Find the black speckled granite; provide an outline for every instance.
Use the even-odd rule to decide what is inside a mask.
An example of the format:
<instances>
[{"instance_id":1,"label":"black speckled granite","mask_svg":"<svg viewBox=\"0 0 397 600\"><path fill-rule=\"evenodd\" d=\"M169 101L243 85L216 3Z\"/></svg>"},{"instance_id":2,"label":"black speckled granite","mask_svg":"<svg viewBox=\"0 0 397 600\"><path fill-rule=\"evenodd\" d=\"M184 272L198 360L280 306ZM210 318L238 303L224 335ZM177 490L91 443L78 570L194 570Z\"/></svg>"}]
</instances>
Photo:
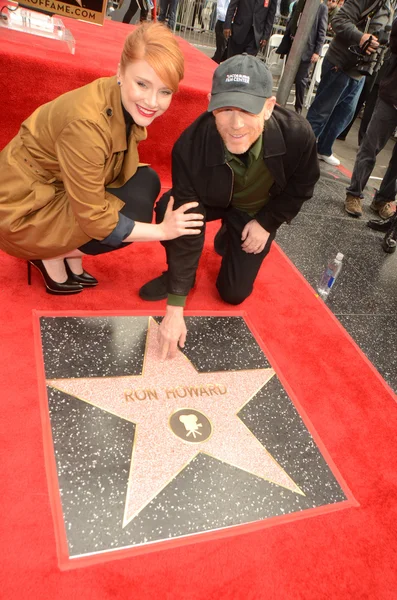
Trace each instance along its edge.
<instances>
[{"instance_id":1,"label":"black speckled granite","mask_svg":"<svg viewBox=\"0 0 397 600\"><path fill-rule=\"evenodd\" d=\"M306 495L301 495L248 473L201 452L131 521L123 529L122 524L135 428L134 424L57 390L48 387L49 409L67 539L71 558L139 545L303 511L310 508L339 503L347 499L277 377L275 375L244 407L236 418L240 418ZM102 351L110 352L106 337L111 332L118 331L117 348L124 348L123 339L137 365L141 363L144 335L149 320L145 317L116 317L100 317L93 328L93 318L42 318L45 359L52 366L45 369L54 377L59 376L50 355L54 344L73 333L73 348L84 348L90 331L90 352L82 352L73 358L72 377L92 374L99 363L109 377L118 372L114 355L112 361L103 360ZM187 321L189 340L186 353L200 371L234 370L269 367L269 363L241 317L189 317ZM59 364L60 373L65 377L65 364ZM136 347L131 344L133 334ZM243 344L245 352L238 352ZM83 367L79 363L80 355Z\"/></svg>"},{"instance_id":2,"label":"black speckled granite","mask_svg":"<svg viewBox=\"0 0 397 600\"><path fill-rule=\"evenodd\" d=\"M234 369L257 368L269 368L270 364L252 335L247 325L242 317L227 318L211 316L212 317L185 317L186 323L189 332L183 353L192 361L198 372L219 371L225 371ZM226 336L228 345L226 353L225 338ZM161 318L156 318L157 323L161 322ZM223 335L219 336L221 330Z\"/></svg>"},{"instance_id":3,"label":"black speckled granite","mask_svg":"<svg viewBox=\"0 0 397 600\"><path fill-rule=\"evenodd\" d=\"M397 365L396 336L395 317L388 315L352 315L340 315L339 319L344 327L355 340L373 364L377 365L380 373L393 389L397 391Z\"/></svg>"},{"instance_id":4,"label":"black speckled granite","mask_svg":"<svg viewBox=\"0 0 397 600\"><path fill-rule=\"evenodd\" d=\"M132 319L128 317L41 317L40 322L46 378L102 377L136 375L140 373L142 369L147 327L147 317L136 317Z\"/></svg>"}]
</instances>

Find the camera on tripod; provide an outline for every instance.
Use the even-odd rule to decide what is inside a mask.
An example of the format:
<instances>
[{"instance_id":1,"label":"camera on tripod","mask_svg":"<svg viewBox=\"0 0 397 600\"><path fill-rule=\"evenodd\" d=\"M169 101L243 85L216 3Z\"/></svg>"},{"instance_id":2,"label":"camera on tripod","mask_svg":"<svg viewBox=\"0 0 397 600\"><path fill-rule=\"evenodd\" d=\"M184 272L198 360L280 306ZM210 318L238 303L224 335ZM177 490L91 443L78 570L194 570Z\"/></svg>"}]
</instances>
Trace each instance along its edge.
<instances>
[{"instance_id":1,"label":"camera on tripod","mask_svg":"<svg viewBox=\"0 0 397 600\"><path fill-rule=\"evenodd\" d=\"M371 43L372 38L369 38L362 47L359 47L359 52L355 52L352 50L357 56L357 70L364 75L371 75L379 69L383 61L383 58L389 44L390 39L391 25L387 25L373 34L378 40L379 45L373 53L369 55L366 52Z\"/></svg>"}]
</instances>

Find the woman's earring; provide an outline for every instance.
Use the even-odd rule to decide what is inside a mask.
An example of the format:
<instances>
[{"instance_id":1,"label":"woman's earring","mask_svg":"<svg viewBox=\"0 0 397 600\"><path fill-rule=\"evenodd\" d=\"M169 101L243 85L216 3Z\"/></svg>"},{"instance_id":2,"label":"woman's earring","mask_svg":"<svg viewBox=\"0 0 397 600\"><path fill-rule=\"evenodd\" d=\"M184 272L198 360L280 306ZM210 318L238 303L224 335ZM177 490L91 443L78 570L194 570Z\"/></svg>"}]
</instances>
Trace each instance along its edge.
<instances>
[{"instance_id":1,"label":"woman's earring","mask_svg":"<svg viewBox=\"0 0 397 600\"><path fill-rule=\"evenodd\" d=\"M119 81L117 81L117 83L120 87L121 86L121 82Z\"/></svg>"}]
</instances>

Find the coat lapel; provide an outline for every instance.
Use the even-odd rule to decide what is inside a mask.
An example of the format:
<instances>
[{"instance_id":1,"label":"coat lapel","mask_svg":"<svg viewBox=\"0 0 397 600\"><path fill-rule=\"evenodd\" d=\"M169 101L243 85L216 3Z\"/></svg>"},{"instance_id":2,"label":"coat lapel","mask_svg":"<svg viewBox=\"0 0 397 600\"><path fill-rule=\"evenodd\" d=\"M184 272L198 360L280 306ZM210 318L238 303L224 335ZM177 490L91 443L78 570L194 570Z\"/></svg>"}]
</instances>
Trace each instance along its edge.
<instances>
[{"instance_id":1,"label":"coat lapel","mask_svg":"<svg viewBox=\"0 0 397 600\"><path fill-rule=\"evenodd\" d=\"M117 84L116 77L109 78L109 86L107 92L107 104L102 114L109 123L111 132L113 150L113 154L118 154L123 153L123 161L121 170L116 179L111 183L109 187L120 187L126 183L136 172L139 164L138 143L147 137L146 128L133 124L128 141L126 138L126 126L122 108L120 88Z\"/></svg>"}]
</instances>

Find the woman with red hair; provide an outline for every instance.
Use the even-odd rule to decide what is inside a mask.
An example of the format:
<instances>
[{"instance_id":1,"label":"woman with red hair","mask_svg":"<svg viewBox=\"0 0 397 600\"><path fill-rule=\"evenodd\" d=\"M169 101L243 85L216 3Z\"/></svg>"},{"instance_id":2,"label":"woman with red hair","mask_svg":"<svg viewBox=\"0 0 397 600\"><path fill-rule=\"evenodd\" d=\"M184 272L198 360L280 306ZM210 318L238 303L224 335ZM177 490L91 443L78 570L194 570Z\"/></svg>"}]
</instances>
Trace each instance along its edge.
<instances>
[{"instance_id":1,"label":"woman with red hair","mask_svg":"<svg viewBox=\"0 0 397 600\"><path fill-rule=\"evenodd\" d=\"M28 260L29 284L31 264L41 272L49 294L74 294L99 282L83 269L82 259L85 254L94 255L122 248L135 241L165 240L198 233L203 221L201 215L187 213L198 203L190 203L174 211L170 208L162 224L151 224L154 203L160 190L159 178L154 170L139 163L138 142L146 138L146 127L167 110L183 76L184 60L176 39L166 27L157 23L148 23L129 34L125 42L116 76L98 79L83 87L67 93L40 107L23 123L18 134L0 153L0 249L13 256Z\"/></svg>"}]
</instances>

